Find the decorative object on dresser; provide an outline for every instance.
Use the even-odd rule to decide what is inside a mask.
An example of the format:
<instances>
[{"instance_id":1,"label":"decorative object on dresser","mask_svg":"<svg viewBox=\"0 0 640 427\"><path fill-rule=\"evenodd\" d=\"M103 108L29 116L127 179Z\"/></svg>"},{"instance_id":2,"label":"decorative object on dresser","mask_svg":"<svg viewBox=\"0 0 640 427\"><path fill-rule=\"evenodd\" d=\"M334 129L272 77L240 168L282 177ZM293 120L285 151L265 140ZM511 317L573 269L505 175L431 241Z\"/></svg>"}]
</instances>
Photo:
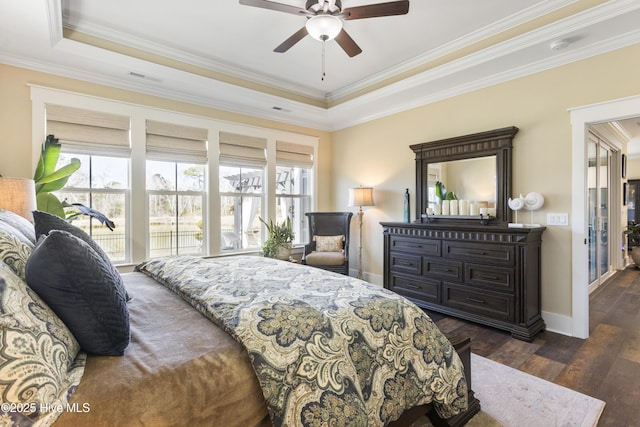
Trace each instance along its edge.
<instances>
[{"instance_id":1,"label":"decorative object on dresser","mask_svg":"<svg viewBox=\"0 0 640 427\"><path fill-rule=\"evenodd\" d=\"M4 209L15 213L33 222L32 211L36 209L35 182L31 179L0 177L0 209Z\"/></svg>"},{"instance_id":2,"label":"decorative object on dresser","mask_svg":"<svg viewBox=\"0 0 640 427\"><path fill-rule=\"evenodd\" d=\"M410 146L416 154L417 213L420 220L410 224L388 222L382 223L384 234L384 286L408 298L421 307L510 331L515 338L531 341L536 334L546 328L541 315L541 237L545 227L510 228L511 211L508 206L508 196L511 192L511 158L512 140L518 130L515 126L501 129ZM441 179L433 174L447 174L447 182L456 181L455 186L460 200L481 200L493 205L486 218L482 213L477 216L426 215L427 222L421 213L433 208L434 200L429 200L429 194L435 194L435 184ZM473 177L473 181L465 180L450 172L458 167L454 162L464 162L464 171ZM481 192L471 186L475 183L482 187ZM490 175L484 181L480 171ZM483 181L495 186L489 189Z\"/></svg>"},{"instance_id":3,"label":"decorative object on dresser","mask_svg":"<svg viewBox=\"0 0 640 427\"><path fill-rule=\"evenodd\" d=\"M532 192L525 197L521 194L516 198L508 198L508 207L515 213L515 222L509 224L510 227L540 227L541 225L533 222L533 212L540 209L544 204L544 198L540 193ZM521 210L523 209L530 212L530 222L527 224L522 224L518 222L517 215L517 211Z\"/></svg>"},{"instance_id":4,"label":"decorative object on dresser","mask_svg":"<svg viewBox=\"0 0 640 427\"><path fill-rule=\"evenodd\" d=\"M362 271L362 231L363 217L364 213L362 207L365 206L374 206L373 193L373 187L363 187L361 186L357 188L353 188L349 190L349 206L355 206L359 207L358 215L359 225L359 242L358 265L358 271L357 278L361 279L363 278Z\"/></svg>"},{"instance_id":5,"label":"decorative object on dresser","mask_svg":"<svg viewBox=\"0 0 640 427\"><path fill-rule=\"evenodd\" d=\"M311 237L311 241L305 245L302 263L308 265L346 275L349 275L349 252L350 224L353 212L310 212L305 214L309 222L309 232Z\"/></svg>"},{"instance_id":6,"label":"decorative object on dresser","mask_svg":"<svg viewBox=\"0 0 640 427\"><path fill-rule=\"evenodd\" d=\"M410 197L409 190L408 187L405 191L404 195L403 206L403 214L404 222L410 222Z\"/></svg>"}]
</instances>

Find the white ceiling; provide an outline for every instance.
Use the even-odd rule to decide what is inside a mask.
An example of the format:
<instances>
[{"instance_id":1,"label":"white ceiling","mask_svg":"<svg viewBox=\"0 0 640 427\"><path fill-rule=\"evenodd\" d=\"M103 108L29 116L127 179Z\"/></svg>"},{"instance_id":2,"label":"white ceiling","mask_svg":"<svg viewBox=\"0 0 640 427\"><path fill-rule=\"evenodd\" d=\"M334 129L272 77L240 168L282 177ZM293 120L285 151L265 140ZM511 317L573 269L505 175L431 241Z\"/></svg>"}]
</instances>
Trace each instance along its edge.
<instances>
[{"instance_id":1,"label":"white ceiling","mask_svg":"<svg viewBox=\"0 0 640 427\"><path fill-rule=\"evenodd\" d=\"M159 0L112 0L103 2L84 0L0 0L0 62L225 110L325 130L335 130L515 78L640 42L640 0L611 0L589 9L585 0L412 0L408 15L345 21L344 27L364 51L351 59L332 41L325 43L325 77L322 81L322 43L307 37L283 54L273 52L274 48L304 25L304 17L239 4L237 0L193 0L186 2ZM384 0L343 0L343 8L382 2ZM569 46L561 50L550 50L551 42L567 39ZM304 8L305 0L283 0L279 2Z\"/></svg>"}]
</instances>

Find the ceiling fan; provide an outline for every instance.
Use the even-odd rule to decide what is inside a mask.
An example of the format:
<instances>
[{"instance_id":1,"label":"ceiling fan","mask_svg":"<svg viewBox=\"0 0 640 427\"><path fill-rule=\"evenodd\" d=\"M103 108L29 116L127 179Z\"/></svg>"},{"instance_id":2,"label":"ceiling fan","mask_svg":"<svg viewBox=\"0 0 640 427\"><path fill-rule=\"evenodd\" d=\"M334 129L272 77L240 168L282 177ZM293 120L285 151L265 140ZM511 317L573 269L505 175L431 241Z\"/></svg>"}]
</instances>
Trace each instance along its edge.
<instances>
[{"instance_id":1,"label":"ceiling fan","mask_svg":"<svg viewBox=\"0 0 640 427\"><path fill-rule=\"evenodd\" d=\"M409 9L409 4L408 0L358 6L342 9L342 0L308 0L304 9L294 6L266 0L239 0L240 5L257 7L308 17L307 24L274 49L274 52L284 53L307 35L321 41L335 40L350 58L359 54L363 51L344 29L342 21L407 14Z\"/></svg>"}]
</instances>

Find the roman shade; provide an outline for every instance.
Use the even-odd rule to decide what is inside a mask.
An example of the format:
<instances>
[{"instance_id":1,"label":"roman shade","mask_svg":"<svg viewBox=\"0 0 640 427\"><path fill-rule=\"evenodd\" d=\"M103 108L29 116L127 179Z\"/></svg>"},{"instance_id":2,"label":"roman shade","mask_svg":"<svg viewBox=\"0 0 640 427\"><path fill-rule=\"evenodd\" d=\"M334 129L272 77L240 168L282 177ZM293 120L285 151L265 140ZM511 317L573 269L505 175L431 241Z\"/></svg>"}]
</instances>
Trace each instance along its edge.
<instances>
[{"instance_id":1,"label":"roman shade","mask_svg":"<svg viewBox=\"0 0 640 427\"><path fill-rule=\"evenodd\" d=\"M276 164L279 166L302 167L308 168L312 167L314 163L313 154L314 150L312 146L305 145L281 141L276 141Z\"/></svg>"},{"instance_id":2,"label":"roman shade","mask_svg":"<svg viewBox=\"0 0 640 427\"><path fill-rule=\"evenodd\" d=\"M47 133L55 136L62 145L62 150L79 154L101 154L125 157L130 156L131 148L129 135L130 127L130 118L126 116L52 104L46 104L46 119Z\"/></svg>"},{"instance_id":3,"label":"roman shade","mask_svg":"<svg viewBox=\"0 0 640 427\"><path fill-rule=\"evenodd\" d=\"M147 159L153 160L170 161L178 161L194 163L207 163L207 145L208 133L207 129L193 127L162 122L150 120L146 120L146 145Z\"/></svg>"},{"instance_id":4,"label":"roman shade","mask_svg":"<svg viewBox=\"0 0 640 427\"><path fill-rule=\"evenodd\" d=\"M265 152L266 146L266 139L262 138L241 135L225 132L220 132L219 136L220 150L220 162L225 164L234 165L245 165L250 164L262 166L266 165L266 156Z\"/></svg>"}]
</instances>

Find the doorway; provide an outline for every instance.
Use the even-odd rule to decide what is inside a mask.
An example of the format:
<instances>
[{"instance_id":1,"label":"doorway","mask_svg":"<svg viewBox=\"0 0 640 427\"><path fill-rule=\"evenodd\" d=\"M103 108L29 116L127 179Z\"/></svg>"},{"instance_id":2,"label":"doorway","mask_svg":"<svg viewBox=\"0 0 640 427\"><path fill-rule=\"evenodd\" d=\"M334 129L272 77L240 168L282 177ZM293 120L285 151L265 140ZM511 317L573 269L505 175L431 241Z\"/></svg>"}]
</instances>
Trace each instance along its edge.
<instances>
[{"instance_id":1,"label":"doorway","mask_svg":"<svg viewBox=\"0 0 640 427\"><path fill-rule=\"evenodd\" d=\"M587 106L570 109L572 132L572 211L570 220L571 224L572 256L572 310L570 331L566 331L572 336L585 339L589 337L589 290L587 285L589 281L588 209L587 190L587 169L585 165L587 153L588 128L594 124L617 120L632 117L640 116L640 95ZM608 236L617 238L622 242L621 225L616 236ZM620 247L610 242L611 247ZM615 229L610 225L611 230Z\"/></svg>"}]
</instances>

